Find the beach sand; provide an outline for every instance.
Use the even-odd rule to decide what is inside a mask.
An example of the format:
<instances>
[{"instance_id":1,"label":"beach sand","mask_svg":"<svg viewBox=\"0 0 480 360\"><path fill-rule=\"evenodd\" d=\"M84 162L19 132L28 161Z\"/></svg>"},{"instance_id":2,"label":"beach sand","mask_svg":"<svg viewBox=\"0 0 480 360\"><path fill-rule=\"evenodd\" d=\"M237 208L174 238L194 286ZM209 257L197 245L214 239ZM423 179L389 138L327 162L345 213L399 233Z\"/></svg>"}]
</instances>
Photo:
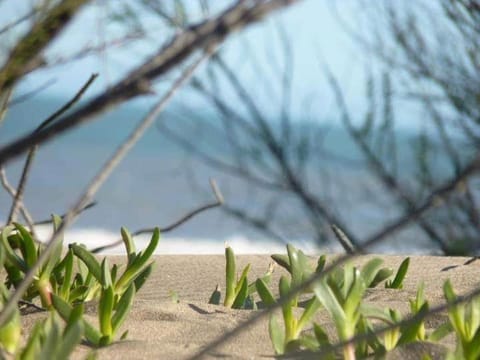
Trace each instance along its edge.
<instances>
[{"instance_id":1,"label":"beach sand","mask_svg":"<svg viewBox=\"0 0 480 360\"><path fill-rule=\"evenodd\" d=\"M189 359L209 343L240 324L257 312L250 310L233 310L207 303L217 283L224 289L225 275L225 258L219 255L166 255L155 257L156 267L148 281L138 293L133 308L122 328L129 330L127 339L97 351L98 359ZM409 310L409 300L414 298L419 284L424 281L426 296L432 307L443 302L442 283L449 277L457 294L464 294L479 286L480 260L464 265L469 258L453 257L411 256L410 267L402 290L385 289L383 285L367 291L366 301L382 308L389 307L397 309L406 314ZM274 353L268 334L268 318L264 318L209 354L206 358L252 359L272 358ZM454 336L449 336L439 345L420 344L395 351L387 358L394 359L420 359L426 351L434 358L442 358L446 347L454 347ZM271 260L267 255L237 255L237 270L250 263L252 267L249 279L254 280L266 271ZM385 261L384 265L396 269L406 256L378 255ZM427 331L447 320L446 312L428 318L426 323ZM326 312L320 312L317 319L333 337L335 330ZM22 317L27 332L34 320L45 315L33 314ZM76 350L75 358L83 359L90 349L82 345ZM271 287L273 291L283 271L280 267L276 267ZM356 264L361 265L376 255L365 255L352 260ZM87 316L92 322L96 321L93 305ZM123 257L110 256L108 260L119 262L125 261ZM173 302L171 295L172 290L177 294L179 302ZM334 259L333 254L328 260Z\"/></svg>"}]
</instances>

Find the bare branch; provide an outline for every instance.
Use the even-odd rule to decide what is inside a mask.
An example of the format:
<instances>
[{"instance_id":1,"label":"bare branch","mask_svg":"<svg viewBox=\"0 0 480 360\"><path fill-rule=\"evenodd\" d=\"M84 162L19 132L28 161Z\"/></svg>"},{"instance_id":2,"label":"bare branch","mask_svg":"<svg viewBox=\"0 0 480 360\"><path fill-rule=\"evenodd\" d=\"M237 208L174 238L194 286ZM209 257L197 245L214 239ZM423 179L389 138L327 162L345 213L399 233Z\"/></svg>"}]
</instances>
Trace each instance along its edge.
<instances>
[{"instance_id":1,"label":"bare branch","mask_svg":"<svg viewBox=\"0 0 480 360\"><path fill-rule=\"evenodd\" d=\"M35 235L35 226L34 221L32 217L21 200L18 201L18 206L22 215L30 229L31 232L34 238L38 238ZM2 184L2 185L14 200L15 199L17 195L16 194L16 190L9 184L8 179L6 175L5 170L2 166L0 169L0 180Z\"/></svg>"},{"instance_id":2,"label":"bare branch","mask_svg":"<svg viewBox=\"0 0 480 360\"><path fill-rule=\"evenodd\" d=\"M400 201L403 206L405 213L408 213L411 209L415 207L415 201L400 184L395 176L390 173L375 153L366 142L360 131L354 127L344 97L337 80L325 63L324 67L328 80L333 90L337 103L337 105L341 112L342 121L351 137L359 147L368 162L373 173L387 189L391 191ZM416 219L418 224L425 232L435 244L439 245L444 254L448 252L448 247L444 238L423 218Z\"/></svg>"},{"instance_id":3,"label":"bare branch","mask_svg":"<svg viewBox=\"0 0 480 360\"><path fill-rule=\"evenodd\" d=\"M334 224L331 224L331 228L335 235L337 239L346 252L346 253L351 254L355 252L355 248L348 237L346 235L339 227Z\"/></svg>"},{"instance_id":4,"label":"bare branch","mask_svg":"<svg viewBox=\"0 0 480 360\"><path fill-rule=\"evenodd\" d=\"M133 71L109 90L98 96L72 114L66 116L60 121L35 134L31 134L14 141L0 149L0 165L17 156L33 146L44 142L82 123L86 122L107 109L139 95L151 93L149 81L163 75L199 49L207 48L221 43L228 35L257 21L272 11L291 5L300 0L269 0L254 3L241 1L236 3L215 18L211 19L190 27L174 37L172 41L142 65Z\"/></svg>"},{"instance_id":5,"label":"bare branch","mask_svg":"<svg viewBox=\"0 0 480 360\"><path fill-rule=\"evenodd\" d=\"M39 146L33 146L29 151L24 165L18 187L17 188L14 200L8 217L7 224L9 224L16 220L16 216L19 206L22 201L23 196L26 186L27 179L37 151ZM98 74L92 74L88 80L74 96L73 98L46 119L35 129L33 133L37 132L48 126L69 109L77 102L78 102L86 91L98 76Z\"/></svg>"},{"instance_id":6,"label":"bare branch","mask_svg":"<svg viewBox=\"0 0 480 360\"><path fill-rule=\"evenodd\" d=\"M163 228L159 229L161 233L165 233L173 230L186 222L198 214L210 209L220 206L224 204L224 200L223 196L218 187L215 180L211 179L210 182L213 194L214 194L216 201L212 203L204 205L188 213L173 223ZM103 251L110 248L115 247L123 243L123 239L121 239L113 243L92 249L91 252L96 253ZM137 236L143 234L148 234L154 232L155 228L148 228L142 229L136 231L131 234L133 236Z\"/></svg>"},{"instance_id":7,"label":"bare branch","mask_svg":"<svg viewBox=\"0 0 480 360\"><path fill-rule=\"evenodd\" d=\"M53 221L51 218L49 219L42 220L40 221L36 221L34 224L35 226L51 224ZM81 213L97 205L97 202L93 201L89 203L80 210L80 214ZM60 215L60 218L63 219L66 217L66 214L62 214L64 215Z\"/></svg>"}]
</instances>

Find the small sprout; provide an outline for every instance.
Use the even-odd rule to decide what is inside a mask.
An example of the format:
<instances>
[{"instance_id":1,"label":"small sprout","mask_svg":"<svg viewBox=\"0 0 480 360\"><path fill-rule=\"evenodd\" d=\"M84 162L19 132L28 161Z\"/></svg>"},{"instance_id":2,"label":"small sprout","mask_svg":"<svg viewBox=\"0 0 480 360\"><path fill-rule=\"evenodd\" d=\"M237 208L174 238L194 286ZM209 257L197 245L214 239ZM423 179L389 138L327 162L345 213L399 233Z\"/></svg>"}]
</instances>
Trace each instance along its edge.
<instances>
[{"instance_id":1,"label":"small sprout","mask_svg":"<svg viewBox=\"0 0 480 360\"><path fill-rule=\"evenodd\" d=\"M217 284L215 289L210 297L209 301L208 303L210 304L219 305L221 300L221 290L219 285Z\"/></svg>"},{"instance_id":2,"label":"small sprout","mask_svg":"<svg viewBox=\"0 0 480 360\"><path fill-rule=\"evenodd\" d=\"M388 281L384 284L386 288L399 289L403 288L403 280L404 280L408 270L410 259L408 256L407 258L403 260L401 264L393 281Z\"/></svg>"},{"instance_id":3,"label":"small sprout","mask_svg":"<svg viewBox=\"0 0 480 360\"><path fill-rule=\"evenodd\" d=\"M224 306L231 308L240 309L245 307L245 303L249 294L248 291L248 281L247 276L250 269L250 264L247 264L243 270L241 275L237 282L236 278L236 271L235 256L233 251L230 246L226 245L225 249L226 267L226 289L224 302Z\"/></svg>"}]
</instances>

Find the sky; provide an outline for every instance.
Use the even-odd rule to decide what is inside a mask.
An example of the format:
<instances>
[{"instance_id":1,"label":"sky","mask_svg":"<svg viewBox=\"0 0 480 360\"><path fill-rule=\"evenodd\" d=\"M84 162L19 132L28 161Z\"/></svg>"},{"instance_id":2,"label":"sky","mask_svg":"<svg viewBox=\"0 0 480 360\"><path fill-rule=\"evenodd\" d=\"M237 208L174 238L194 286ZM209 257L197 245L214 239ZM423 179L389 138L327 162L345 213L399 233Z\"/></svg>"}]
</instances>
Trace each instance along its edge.
<instances>
[{"instance_id":1,"label":"sky","mask_svg":"<svg viewBox=\"0 0 480 360\"><path fill-rule=\"evenodd\" d=\"M265 111L276 114L283 100L279 92L282 67L285 63L281 35L285 33L293 63L292 92L292 112L298 119L319 113L325 121L338 115L331 89L323 71L325 64L338 79L350 108L357 112L365 107L365 69L376 62L356 44L341 25L338 18L339 13L344 23L355 26L359 23L359 0L303 0L296 4L275 13L260 24L256 24L228 39L222 46L221 51L240 75L243 82ZM142 41L133 46L111 50L66 65L40 71L26 78L18 87L16 96L21 96L45 84L50 84L42 95L68 99L75 93L92 73L99 73L99 78L89 90L90 96L98 93L114 83L147 56L158 49L173 35L171 30L160 27L156 18L150 14L142 14L139 20L149 28L148 41ZM74 53L86 45L98 45L107 38L118 38L123 33L107 18L123 1L96 0L88 7L47 52L50 62ZM0 24L6 24L8 20L27 13L31 1L4 0L0 5ZM184 90L175 99L174 103L186 103L204 109L204 103ZM193 6L187 8L194 21L200 13L198 7ZM210 1L217 6L213 11L220 10L232 1ZM199 4L193 0L186 0L185 4ZM148 103L148 99L138 101L139 104ZM225 86L221 92L231 91ZM338 11L331 11L335 6ZM200 68L199 77L203 74ZM358 31L364 30L357 26ZM16 40L13 35L10 40Z\"/></svg>"}]
</instances>

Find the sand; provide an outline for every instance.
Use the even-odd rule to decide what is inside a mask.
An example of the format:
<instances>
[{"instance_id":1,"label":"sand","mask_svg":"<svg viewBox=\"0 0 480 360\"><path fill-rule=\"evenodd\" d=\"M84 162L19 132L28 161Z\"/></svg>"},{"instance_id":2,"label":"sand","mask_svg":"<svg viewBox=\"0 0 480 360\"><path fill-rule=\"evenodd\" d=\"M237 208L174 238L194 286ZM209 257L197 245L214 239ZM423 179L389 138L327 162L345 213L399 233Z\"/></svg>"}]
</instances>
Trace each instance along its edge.
<instances>
[{"instance_id":1,"label":"sand","mask_svg":"<svg viewBox=\"0 0 480 360\"><path fill-rule=\"evenodd\" d=\"M257 312L250 310L233 310L207 303L209 298L217 283L224 289L224 257L217 255L208 256L167 255L155 257L156 267L150 278L137 295L134 306L123 327L130 331L127 339L97 351L98 359L190 359L207 344L240 324ZM455 257L412 256L409 271L402 290L395 290L379 287L367 290L366 301L377 306L399 309L403 313L407 313L409 308L408 300L414 298L419 284L424 281L426 295L432 306L443 302L442 286L445 279L450 278L457 293L464 294L479 286L480 260L464 265L468 258ZM275 355L268 335L267 319L265 318L257 323L209 354L206 358L255 359L271 358ZM434 358L442 358L446 347L454 347L454 339L451 335L439 345L421 344L398 350L389 355L389 359L419 359L423 353L427 352ZM249 262L252 266L250 279L255 279L266 271L270 260L268 255L243 255L237 257L237 268L242 267ZM386 265L396 269L405 256L392 256L380 255ZM445 312L428 319L426 325L428 330L448 319ZM326 327L329 333L334 334L333 326L326 313L319 313L317 320ZM34 320L42 314L23 316L26 332ZM84 358L90 349L81 345L75 354L75 358ZM278 284L278 278L285 272L278 266L274 273L273 284ZM353 261L360 265L376 255L364 255ZM94 309L87 316L92 322L96 321ZM179 302L173 302L171 295L172 290L177 294ZM111 257L113 261L123 261L123 257Z\"/></svg>"}]
</instances>

